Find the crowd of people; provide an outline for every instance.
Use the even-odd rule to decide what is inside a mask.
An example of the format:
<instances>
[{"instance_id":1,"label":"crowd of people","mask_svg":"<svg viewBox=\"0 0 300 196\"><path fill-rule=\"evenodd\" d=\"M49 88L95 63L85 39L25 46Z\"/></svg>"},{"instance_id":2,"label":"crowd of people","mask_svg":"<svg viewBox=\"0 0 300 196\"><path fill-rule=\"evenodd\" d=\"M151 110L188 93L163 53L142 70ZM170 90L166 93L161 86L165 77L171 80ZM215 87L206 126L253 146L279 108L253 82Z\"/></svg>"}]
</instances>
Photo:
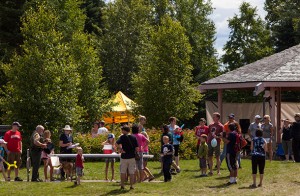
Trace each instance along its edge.
<instances>
[{"instance_id":1,"label":"crowd of people","mask_svg":"<svg viewBox=\"0 0 300 196\"><path fill-rule=\"evenodd\" d=\"M220 173L220 168L224 159L230 174L228 185L237 183L238 169L241 168L241 151L246 137L242 133L241 127L232 113L228 115L228 120L224 125L220 122L221 116L217 112L212 115L213 122L207 126L204 118L200 118L199 125L195 127L195 136L197 140L196 147L196 152L199 159L199 165L201 173L200 177L212 176L214 169L214 156L216 161L215 168L218 176ZM126 125L121 127L122 134L117 140L114 134L109 132L105 126L104 121L94 123L91 133L92 137L96 137L100 134L105 134L108 138L101 144L104 146L111 146L111 153L121 153L120 159L121 189L124 189L124 184L126 179L130 178L130 188L133 189L133 184L142 182L146 180L150 181L154 180L154 176L147 166L148 159L142 156L149 154L149 146L150 140L145 128L146 120L146 116L140 116L138 123L130 127ZM249 186L253 188L262 186L266 157L272 162L273 157L274 127L271 122L269 115L265 115L262 119L259 114L254 117L254 122L250 124L247 135L251 154L253 183ZM162 131L161 138L161 172L164 176L164 181L168 182L172 180L172 174L181 172L179 164L179 151L181 142L183 142L183 130L177 124L177 119L174 117L169 117L169 124L161 127ZM44 175L45 181L53 181L53 167L51 161L50 155L54 153L54 145L51 140L51 132L45 129L42 125L38 125L30 138L30 153L32 168L31 182L41 182L39 175L39 169L42 160L44 167ZM7 176L4 167L4 152L7 152L7 162L11 164L16 163L17 167L14 168L14 181L23 181L19 176L19 168L22 162L21 158L22 150L22 137L19 129L22 125L18 122L12 123L12 129L6 132L3 139L0 139L0 168L6 181L11 181L11 170L7 170ZM282 119L283 127L279 130L282 134L282 145L285 155L285 161L300 161L300 113L296 113L294 122L288 119ZM84 160L82 148L73 144L72 129L69 125L65 125L59 139L60 154L72 154L72 148L76 148L77 154L75 162L76 178L75 184L80 184L80 179L83 174ZM115 181L115 158L106 158L105 176L105 180L109 181L108 173L111 167L111 176L110 181ZM62 180L71 176L67 168L73 162L71 158L59 158L62 165L60 173ZM256 182L257 167L260 175L260 181L258 186ZM48 179L48 167L50 168Z\"/></svg>"}]
</instances>

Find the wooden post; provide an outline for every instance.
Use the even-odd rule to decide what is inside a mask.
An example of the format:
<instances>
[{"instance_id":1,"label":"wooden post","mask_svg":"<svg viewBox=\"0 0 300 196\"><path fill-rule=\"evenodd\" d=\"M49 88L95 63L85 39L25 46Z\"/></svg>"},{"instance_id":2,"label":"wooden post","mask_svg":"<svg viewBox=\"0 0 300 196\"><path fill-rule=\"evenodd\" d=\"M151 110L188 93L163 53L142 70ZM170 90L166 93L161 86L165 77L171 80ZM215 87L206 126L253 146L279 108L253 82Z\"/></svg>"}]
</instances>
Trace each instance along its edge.
<instances>
[{"instance_id":1,"label":"wooden post","mask_svg":"<svg viewBox=\"0 0 300 196\"><path fill-rule=\"evenodd\" d=\"M281 128L281 88L277 88L277 95L276 93L277 97L276 99L277 103L277 119L276 117L277 121L277 133L276 131L277 140L276 138L277 143L281 143L280 126Z\"/></svg>"},{"instance_id":2,"label":"wooden post","mask_svg":"<svg viewBox=\"0 0 300 196\"><path fill-rule=\"evenodd\" d=\"M223 90L222 89L218 89L218 112L220 113L221 117L220 121L222 122L223 114Z\"/></svg>"},{"instance_id":3,"label":"wooden post","mask_svg":"<svg viewBox=\"0 0 300 196\"><path fill-rule=\"evenodd\" d=\"M278 137L276 135L277 131L276 125L277 127L276 120L276 114L275 109L276 111L275 98L276 98L275 95L275 88L271 87L273 88L270 88L270 94L271 98L270 103L270 113L271 123L272 123L274 127L274 131L273 135L274 133L276 138Z\"/></svg>"}]
</instances>

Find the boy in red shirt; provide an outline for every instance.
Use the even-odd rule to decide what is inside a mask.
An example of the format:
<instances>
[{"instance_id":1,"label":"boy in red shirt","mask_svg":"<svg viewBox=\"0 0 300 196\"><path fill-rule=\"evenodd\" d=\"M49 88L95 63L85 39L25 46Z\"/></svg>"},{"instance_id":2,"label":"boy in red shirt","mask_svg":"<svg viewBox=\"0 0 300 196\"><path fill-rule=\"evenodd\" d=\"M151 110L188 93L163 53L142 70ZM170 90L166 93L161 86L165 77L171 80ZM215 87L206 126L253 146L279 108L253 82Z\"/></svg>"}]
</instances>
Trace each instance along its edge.
<instances>
[{"instance_id":1,"label":"boy in red shirt","mask_svg":"<svg viewBox=\"0 0 300 196\"><path fill-rule=\"evenodd\" d=\"M207 127L206 124L206 120L204 118L200 118L199 125L200 126L196 126L195 129L195 135L198 140L197 143L196 154L198 154L198 152L201 140L200 139L202 134L208 135L209 131L208 125Z\"/></svg>"},{"instance_id":2,"label":"boy in red shirt","mask_svg":"<svg viewBox=\"0 0 300 196\"><path fill-rule=\"evenodd\" d=\"M6 132L4 136L5 143L6 141L7 143L7 147L8 151L7 152L8 158L8 162L11 164L13 164L15 160L16 161L18 167L14 169L15 173L15 181L23 181L19 176L18 178L19 170L19 169L21 165L22 144L22 138L21 134L18 130L21 126L22 125L18 122L13 122L12 127L12 129ZM8 174L7 180L10 181L10 174L11 170L7 170L7 176Z\"/></svg>"},{"instance_id":3,"label":"boy in red shirt","mask_svg":"<svg viewBox=\"0 0 300 196\"><path fill-rule=\"evenodd\" d=\"M77 153L75 165L76 169L77 178L75 182L73 183L76 185L80 185L80 179L83 175L83 168L84 168L83 164L84 158L82 154L83 154L83 151L81 147L77 147Z\"/></svg>"}]
</instances>

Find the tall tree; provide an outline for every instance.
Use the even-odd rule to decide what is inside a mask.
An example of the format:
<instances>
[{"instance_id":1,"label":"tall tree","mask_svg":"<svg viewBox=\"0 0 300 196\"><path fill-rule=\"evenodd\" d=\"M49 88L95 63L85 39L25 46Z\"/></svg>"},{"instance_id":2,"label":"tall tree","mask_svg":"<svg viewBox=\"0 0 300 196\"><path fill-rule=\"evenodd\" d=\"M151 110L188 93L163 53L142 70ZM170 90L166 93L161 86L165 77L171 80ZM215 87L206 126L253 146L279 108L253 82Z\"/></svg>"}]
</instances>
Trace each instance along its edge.
<instances>
[{"instance_id":1,"label":"tall tree","mask_svg":"<svg viewBox=\"0 0 300 196\"><path fill-rule=\"evenodd\" d=\"M239 9L239 14L228 20L231 31L228 40L223 49L226 53L222 56L222 60L224 64L228 65L228 70L232 70L260 59L273 53L273 50L270 38L270 31L266 29L265 23L257 14L257 10L255 7L251 7L250 3L243 2Z\"/></svg>"},{"instance_id":2,"label":"tall tree","mask_svg":"<svg viewBox=\"0 0 300 196\"><path fill-rule=\"evenodd\" d=\"M191 63L193 67L193 75L194 81L200 83L218 75L218 61L216 55L216 51L214 47L215 36L216 32L215 26L213 22L209 17L213 11L212 5L210 1L200 0L176 0L175 13L176 18L186 30L186 34L189 38L189 42L192 48L192 51L190 55Z\"/></svg>"},{"instance_id":3,"label":"tall tree","mask_svg":"<svg viewBox=\"0 0 300 196\"><path fill-rule=\"evenodd\" d=\"M24 11L24 5L26 1L24 0L7 0L3 1L0 1L0 56L0 61L4 62L8 62L8 61L16 50L18 50L19 45L22 43L22 37L20 31L21 24L20 17L23 15Z\"/></svg>"},{"instance_id":4,"label":"tall tree","mask_svg":"<svg viewBox=\"0 0 300 196\"><path fill-rule=\"evenodd\" d=\"M137 58L139 55L144 44L147 43L148 37L148 33L152 26L149 24L150 10L151 12L150 6L146 4L144 0L137 0L131 1L117 0L108 4L108 5L104 15L105 21L105 33L102 40L102 47L101 58L103 65L105 78L108 84L109 90L113 92L122 91L127 95L131 96L133 92L131 84L131 78L133 74L137 72L138 68L137 62Z\"/></svg>"},{"instance_id":5,"label":"tall tree","mask_svg":"<svg viewBox=\"0 0 300 196\"><path fill-rule=\"evenodd\" d=\"M156 31L152 31L151 36L151 43L142 51L145 51L141 57L139 72L134 75L133 80L133 84L135 92L135 100L138 105L139 112L147 116L149 125L157 126L162 124L164 122L171 116L177 116L178 118L185 119L192 117L194 114L196 109L195 102L199 100L200 98L199 92L193 87L196 87L192 84L192 66L190 63L191 46L185 33L185 29L181 26L179 22L174 21L171 17L166 16L161 19L161 24Z\"/></svg>"},{"instance_id":6,"label":"tall tree","mask_svg":"<svg viewBox=\"0 0 300 196\"><path fill-rule=\"evenodd\" d=\"M48 127L55 129L67 123L74 125L82 125L83 122L94 120L100 113L101 104L104 99L103 95L106 90L101 87L101 68L97 54L88 35L83 32L84 27L85 17L82 11L79 7L82 2L71 0L44 0L31 3L22 20L22 27L21 31L24 38L24 44L21 45L22 53L14 56L11 63L5 66L5 72L10 80L6 88L6 98L1 100L2 110L7 111L6 120L16 119L20 120L27 128L32 128L38 124L47 124Z\"/></svg>"},{"instance_id":7,"label":"tall tree","mask_svg":"<svg viewBox=\"0 0 300 196\"><path fill-rule=\"evenodd\" d=\"M272 32L272 37L276 48L276 52L279 52L283 50L298 44L300 43L300 0L266 0L265 5L265 9L267 12L266 21L267 19L268 26Z\"/></svg>"},{"instance_id":8,"label":"tall tree","mask_svg":"<svg viewBox=\"0 0 300 196\"><path fill-rule=\"evenodd\" d=\"M89 33L94 34L98 36L101 36L103 33L104 26L103 19L103 13L102 13L105 6L106 6L105 1L101 0L84 0L84 2L82 5L82 7L85 11L86 16L85 27L85 31Z\"/></svg>"}]
</instances>

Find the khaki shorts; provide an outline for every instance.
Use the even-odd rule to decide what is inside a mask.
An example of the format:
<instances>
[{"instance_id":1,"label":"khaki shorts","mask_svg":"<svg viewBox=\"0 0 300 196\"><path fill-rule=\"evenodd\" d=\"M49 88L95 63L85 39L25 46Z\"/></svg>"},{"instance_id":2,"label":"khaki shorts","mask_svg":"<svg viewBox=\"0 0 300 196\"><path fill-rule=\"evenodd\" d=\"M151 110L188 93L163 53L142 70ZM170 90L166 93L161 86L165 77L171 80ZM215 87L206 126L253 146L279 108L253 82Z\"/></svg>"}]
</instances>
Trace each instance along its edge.
<instances>
[{"instance_id":1,"label":"khaki shorts","mask_svg":"<svg viewBox=\"0 0 300 196\"><path fill-rule=\"evenodd\" d=\"M21 153L19 152L10 152L10 154L8 156L8 163L13 164L15 160L17 162L17 166L20 167L22 163L21 157Z\"/></svg>"},{"instance_id":2,"label":"khaki shorts","mask_svg":"<svg viewBox=\"0 0 300 196\"><path fill-rule=\"evenodd\" d=\"M218 143L216 147L212 147L209 141L208 146L208 157L212 157L215 152L215 156L217 156L215 157L220 156L221 153L219 152L221 151L220 148L220 144Z\"/></svg>"},{"instance_id":3,"label":"khaki shorts","mask_svg":"<svg viewBox=\"0 0 300 196\"><path fill-rule=\"evenodd\" d=\"M120 173L123 174L127 173L127 169L130 175L131 175L135 174L136 168L136 162L135 158L130 158L132 159L120 159Z\"/></svg>"}]
</instances>

